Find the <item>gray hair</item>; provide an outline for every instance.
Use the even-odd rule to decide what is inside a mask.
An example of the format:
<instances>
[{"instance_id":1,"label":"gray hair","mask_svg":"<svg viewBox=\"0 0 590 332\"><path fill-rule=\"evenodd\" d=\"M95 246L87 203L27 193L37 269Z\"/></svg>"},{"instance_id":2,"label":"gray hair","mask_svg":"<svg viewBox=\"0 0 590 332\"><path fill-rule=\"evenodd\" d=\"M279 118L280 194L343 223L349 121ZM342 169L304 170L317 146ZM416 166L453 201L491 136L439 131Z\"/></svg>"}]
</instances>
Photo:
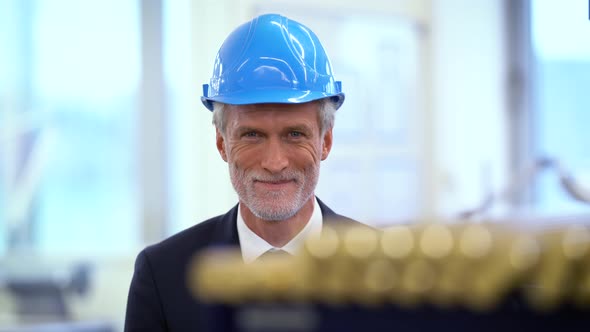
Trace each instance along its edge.
<instances>
[{"instance_id":1,"label":"gray hair","mask_svg":"<svg viewBox=\"0 0 590 332\"><path fill-rule=\"evenodd\" d=\"M322 137L328 129L333 128L335 120L335 113L337 109L336 104L331 98L324 98L319 100L320 105L319 110L319 115L320 132ZM225 136L226 122L226 112L227 110L225 106L226 104L216 102L213 106L213 117L212 122L214 126L218 129L222 136Z\"/></svg>"}]
</instances>

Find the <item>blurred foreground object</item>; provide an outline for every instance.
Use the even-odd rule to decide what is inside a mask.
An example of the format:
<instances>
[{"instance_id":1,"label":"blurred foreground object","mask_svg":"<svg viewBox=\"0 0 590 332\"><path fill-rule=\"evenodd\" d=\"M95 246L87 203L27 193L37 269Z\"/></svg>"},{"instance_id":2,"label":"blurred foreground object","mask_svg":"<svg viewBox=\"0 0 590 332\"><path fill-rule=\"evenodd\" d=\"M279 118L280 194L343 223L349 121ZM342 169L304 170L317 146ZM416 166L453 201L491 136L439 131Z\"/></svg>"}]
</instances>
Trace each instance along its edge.
<instances>
[{"instance_id":1,"label":"blurred foreground object","mask_svg":"<svg viewBox=\"0 0 590 332\"><path fill-rule=\"evenodd\" d=\"M194 295L209 303L220 319L211 330L256 331L351 331L371 326L372 330L420 331L434 328L448 330L487 330L586 331L590 325L590 231L586 226L578 225L549 229L518 229L504 225L479 223L425 223L412 226L396 226L380 231L363 228L338 229L326 228L320 237L309 240L300 254L294 257L272 257L249 264L243 264L238 250L211 251L195 260L188 279Z\"/></svg>"}]
</instances>

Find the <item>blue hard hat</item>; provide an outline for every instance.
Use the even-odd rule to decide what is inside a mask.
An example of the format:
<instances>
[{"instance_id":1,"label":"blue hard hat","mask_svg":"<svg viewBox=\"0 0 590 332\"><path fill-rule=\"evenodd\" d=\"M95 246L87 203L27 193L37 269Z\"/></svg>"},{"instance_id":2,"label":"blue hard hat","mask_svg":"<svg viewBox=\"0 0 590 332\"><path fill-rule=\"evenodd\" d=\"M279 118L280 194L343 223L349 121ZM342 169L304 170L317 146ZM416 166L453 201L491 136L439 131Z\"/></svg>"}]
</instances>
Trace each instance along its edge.
<instances>
[{"instance_id":1,"label":"blue hard hat","mask_svg":"<svg viewBox=\"0 0 590 332\"><path fill-rule=\"evenodd\" d=\"M329 58L316 35L304 25L277 14L266 14L255 18L235 29L225 40L216 57L213 74L209 84L204 84L201 100L208 109L212 111L214 102L238 105L264 103L302 103L329 97L340 107L345 99L341 89L341 82L334 79Z\"/></svg>"}]
</instances>

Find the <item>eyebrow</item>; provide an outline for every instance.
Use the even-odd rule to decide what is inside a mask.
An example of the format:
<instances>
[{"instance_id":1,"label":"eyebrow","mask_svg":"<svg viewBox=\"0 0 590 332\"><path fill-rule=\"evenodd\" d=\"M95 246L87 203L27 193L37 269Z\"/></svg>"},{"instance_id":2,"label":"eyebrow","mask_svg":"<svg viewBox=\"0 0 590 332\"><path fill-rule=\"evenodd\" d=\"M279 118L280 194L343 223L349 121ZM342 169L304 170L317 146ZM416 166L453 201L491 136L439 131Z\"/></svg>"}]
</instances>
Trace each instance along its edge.
<instances>
[{"instance_id":1,"label":"eyebrow","mask_svg":"<svg viewBox=\"0 0 590 332\"><path fill-rule=\"evenodd\" d=\"M284 131L300 131L305 133L309 133L312 132L312 128L309 126L305 124L298 124L294 125L285 127ZM241 134L248 132L255 131L260 133L261 129L256 127L250 126L241 126L237 128L236 129L236 133Z\"/></svg>"},{"instance_id":2,"label":"eyebrow","mask_svg":"<svg viewBox=\"0 0 590 332\"><path fill-rule=\"evenodd\" d=\"M303 124L299 124L301 125L288 126L286 129L286 131L299 131L308 134L312 132L312 128L310 126Z\"/></svg>"},{"instance_id":3,"label":"eyebrow","mask_svg":"<svg viewBox=\"0 0 590 332\"><path fill-rule=\"evenodd\" d=\"M254 127L246 126L241 126L237 128L236 127L236 132L240 133L252 131L257 131L261 130Z\"/></svg>"}]
</instances>

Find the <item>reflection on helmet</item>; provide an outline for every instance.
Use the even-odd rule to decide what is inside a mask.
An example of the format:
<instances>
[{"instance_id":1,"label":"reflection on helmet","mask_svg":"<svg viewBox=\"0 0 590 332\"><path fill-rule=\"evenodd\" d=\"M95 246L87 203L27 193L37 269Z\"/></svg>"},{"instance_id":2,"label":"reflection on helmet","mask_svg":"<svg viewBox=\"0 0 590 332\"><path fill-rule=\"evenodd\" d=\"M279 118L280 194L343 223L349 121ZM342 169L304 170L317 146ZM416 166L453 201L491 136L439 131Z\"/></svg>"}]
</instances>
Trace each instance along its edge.
<instances>
[{"instance_id":1,"label":"reflection on helmet","mask_svg":"<svg viewBox=\"0 0 590 332\"><path fill-rule=\"evenodd\" d=\"M299 23L277 14L264 14L240 26L229 35L219 50L215 61L213 75L209 84L204 84L202 102L209 110L213 110L213 102L238 105L262 103L301 103L331 97L339 108L345 99L341 89L341 82L334 80L330 61L318 38L310 29Z\"/></svg>"}]
</instances>

